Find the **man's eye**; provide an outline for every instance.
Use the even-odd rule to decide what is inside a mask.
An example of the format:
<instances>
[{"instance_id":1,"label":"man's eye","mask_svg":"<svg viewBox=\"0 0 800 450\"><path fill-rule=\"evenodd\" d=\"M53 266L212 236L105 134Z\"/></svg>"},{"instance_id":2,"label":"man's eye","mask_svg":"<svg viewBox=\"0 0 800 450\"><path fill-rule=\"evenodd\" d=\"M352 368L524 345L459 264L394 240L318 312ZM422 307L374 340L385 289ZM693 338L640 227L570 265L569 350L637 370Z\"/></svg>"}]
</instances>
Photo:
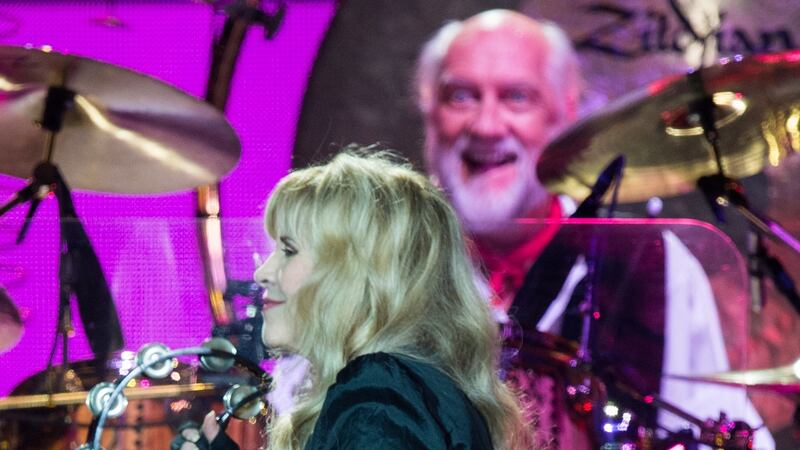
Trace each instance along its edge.
<instances>
[{"instance_id":1,"label":"man's eye","mask_svg":"<svg viewBox=\"0 0 800 450\"><path fill-rule=\"evenodd\" d=\"M283 246L281 249L282 253L287 257L293 256L297 254L297 251L291 247Z\"/></svg>"},{"instance_id":2,"label":"man's eye","mask_svg":"<svg viewBox=\"0 0 800 450\"><path fill-rule=\"evenodd\" d=\"M532 92L524 89L510 89L502 93L502 100L511 107L517 109L526 109L535 106L539 101L539 97L536 92Z\"/></svg>"},{"instance_id":3,"label":"man's eye","mask_svg":"<svg viewBox=\"0 0 800 450\"><path fill-rule=\"evenodd\" d=\"M522 102L530 100L530 96L525 92L521 90L512 90L506 94L506 98L512 101Z\"/></svg>"},{"instance_id":4,"label":"man's eye","mask_svg":"<svg viewBox=\"0 0 800 450\"><path fill-rule=\"evenodd\" d=\"M445 91L443 98L444 101L452 106L462 107L470 104L477 100L478 98L477 94L472 90L465 88L450 88Z\"/></svg>"}]
</instances>

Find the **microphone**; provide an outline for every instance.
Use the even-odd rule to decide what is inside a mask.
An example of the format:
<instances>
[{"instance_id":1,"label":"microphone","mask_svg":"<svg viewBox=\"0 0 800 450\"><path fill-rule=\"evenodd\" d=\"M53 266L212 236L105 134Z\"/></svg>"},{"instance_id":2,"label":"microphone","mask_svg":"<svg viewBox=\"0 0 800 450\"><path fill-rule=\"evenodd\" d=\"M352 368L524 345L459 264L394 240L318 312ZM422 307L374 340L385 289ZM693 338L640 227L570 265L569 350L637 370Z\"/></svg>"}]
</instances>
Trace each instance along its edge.
<instances>
[{"instance_id":1,"label":"microphone","mask_svg":"<svg viewBox=\"0 0 800 450\"><path fill-rule=\"evenodd\" d=\"M226 283L226 288L223 297L228 300L229 300L238 295L252 299L259 307L261 302L260 293L262 289L257 283L251 280L247 281L229 279Z\"/></svg>"},{"instance_id":2,"label":"microphone","mask_svg":"<svg viewBox=\"0 0 800 450\"><path fill-rule=\"evenodd\" d=\"M623 155L619 155L605 167L598 177L590 193L578 207L571 217L574 218L595 218L602 203L602 199L615 180L621 180L625 160Z\"/></svg>"},{"instance_id":3,"label":"microphone","mask_svg":"<svg viewBox=\"0 0 800 450\"><path fill-rule=\"evenodd\" d=\"M267 355L267 349L264 345L261 338L261 333L263 325L263 319L259 314L258 316L234 321L228 324L214 326L212 333L212 337L221 337L229 339L233 341L236 349L236 353L258 365Z\"/></svg>"}]
</instances>

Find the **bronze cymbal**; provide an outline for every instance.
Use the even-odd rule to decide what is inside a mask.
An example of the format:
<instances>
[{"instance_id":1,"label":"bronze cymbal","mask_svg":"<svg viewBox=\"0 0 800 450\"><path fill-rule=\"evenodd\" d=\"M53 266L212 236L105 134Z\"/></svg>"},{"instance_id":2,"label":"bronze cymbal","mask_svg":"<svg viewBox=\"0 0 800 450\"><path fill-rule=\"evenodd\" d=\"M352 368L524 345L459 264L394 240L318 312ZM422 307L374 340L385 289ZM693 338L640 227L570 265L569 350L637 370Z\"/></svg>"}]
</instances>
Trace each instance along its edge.
<instances>
[{"instance_id":1,"label":"bronze cymbal","mask_svg":"<svg viewBox=\"0 0 800 450\"><path fill-rule=\"evenodd\" d=\"M715 158L694 114L689 113L689 105L703 97L692 86L691 75L671 77L654 82L642 89L611 102L607 107L577 122L548 145L541 156L538 167L539 178L552 190L579 198L587 196L598 175L611 160L621 153L625 156L626 166L619 193L620 202L637 202L656 196L668 197L693 191L698 177L717 173ZM800 114L800 50L789 52L730 59L700 71L707 92L712 95L716 105L715 122L718 129L721 158L725 175L735 178L746 177L760 172L767 164L777 165L790 148L800 152L800 132L797 125Z\"/></svg>"},{"instance_id":2,"label":"bronze cymbal","mask_svg":"<svg viewBox=\"0 0 800 450\"><path fill-rule=\"evenodd\" d=\"M24 329L19 312L4 288L0 287L0 354L5 352L11 349L18 343L22 336Z\"/></svg>"},{"instance_id":3,"label":"bronze cymbal","mask_svg":"<svg viewBox=\"0 0 800 450\"><path fill-rule=\"evenodd\" d=\"M728 385L741 386L769 390L775 392L790 394L800 392L800 359L791 364L774 368L735 371L706 375L668 375L670 378L689 381Z\"/></svg>"},{"instance_id":4,"label":"bronze cymbal","mask_svg":"<svg viewBox=\"0 0 800 450\"><path fill-rule=\"evenodd\" d=\"M116 193L153 193L178 191L216 182L236 165L240 154L240 144L237 135L221 113L210 105L174 87L142 74L82 57L19 47L0 46L0 135L4 136L0 148L0 172L26 179L43 158L47 132L36 123L42 120L48 86L63 86L75 93L73 105L65 112L62 129L56 134L52 162L58 165L68 184L73 188Z\"/></svg>"}]
</instances>

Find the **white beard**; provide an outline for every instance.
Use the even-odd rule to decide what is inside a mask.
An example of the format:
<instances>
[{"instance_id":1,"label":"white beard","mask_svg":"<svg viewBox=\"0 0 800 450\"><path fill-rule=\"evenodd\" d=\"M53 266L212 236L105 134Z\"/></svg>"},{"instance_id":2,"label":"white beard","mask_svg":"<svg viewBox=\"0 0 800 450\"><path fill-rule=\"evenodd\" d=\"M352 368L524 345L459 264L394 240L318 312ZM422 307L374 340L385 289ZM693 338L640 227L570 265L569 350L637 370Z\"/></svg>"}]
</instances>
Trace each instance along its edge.
<instances>
[{"instance_id":1,"label":"white beard","mask_svg":"<svg viewBox=\"0 0 800 450\"><path fill-rule=\"evenodd\" d=\"M432 165L442 187L448 195L466 230L477 235L489 235L503 232L514 219L522 217L547 194L536 177L534 153L539 153L527 149L514 137L508 136L493 145L488 151L516 155L516 160L500 168L490 169L483 173L466 176L467 170L464 166L463 154L473 145L468 137L462 135L452 146L448 147L437 144L429 155L433 156ZM514 177L501 187L491 181L498 174L493 174L492 170L513 170Z\"/></svg>"}]
</instances>

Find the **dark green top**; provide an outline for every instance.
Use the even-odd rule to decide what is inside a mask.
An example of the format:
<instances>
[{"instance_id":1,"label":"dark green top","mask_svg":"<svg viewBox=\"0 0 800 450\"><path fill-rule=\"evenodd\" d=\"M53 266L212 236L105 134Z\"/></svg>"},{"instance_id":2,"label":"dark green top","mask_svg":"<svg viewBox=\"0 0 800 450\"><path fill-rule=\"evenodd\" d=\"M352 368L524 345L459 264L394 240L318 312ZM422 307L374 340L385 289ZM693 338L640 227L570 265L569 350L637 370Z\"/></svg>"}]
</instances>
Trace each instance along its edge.
<instances>
[{"instance_id":1,"label":"dark green top","mask_svg":"<svg viewBox=\"0 0 800 450\"><path fill-rule=\"evenodd\" d=\"M459 387L445 374L429 364L396 354L374 353L356 358L340 371L334 384L328 390L321 412L305 450L354 449L422 449L441 450L492 449L491 439L485 420ZM221 436L212 443L212 449L226 450L236 447L218 446Z\"/></svg>"}]
</instances>

